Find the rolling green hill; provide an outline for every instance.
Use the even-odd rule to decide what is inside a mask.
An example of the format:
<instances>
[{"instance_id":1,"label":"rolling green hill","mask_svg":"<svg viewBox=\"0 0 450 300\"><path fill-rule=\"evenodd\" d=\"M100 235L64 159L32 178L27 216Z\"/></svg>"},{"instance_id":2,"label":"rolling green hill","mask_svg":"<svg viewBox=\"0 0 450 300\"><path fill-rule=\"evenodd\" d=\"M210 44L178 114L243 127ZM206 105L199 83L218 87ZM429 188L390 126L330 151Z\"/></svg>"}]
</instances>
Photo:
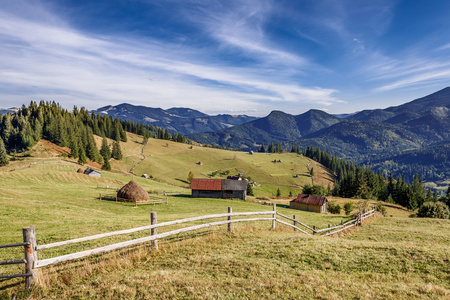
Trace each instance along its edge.
<instances>
[{"instance_id":1,"label":"rolling green hill","mask_svg":"<svg viewBox=\"0 0 450 300\"><path fill-rule=\"evenodd\" d=\"M374 219L349 234L334 238L304 235L280 224L276 230L270 230L270 221L265 222L233 225L233 233L227 233L225 227L217 227L160 241L160 251L149 251L148 245L41 269L43 285L28 291L23 290L23 279L0 280L0 299L11 299L13 293L18 294L18 299L68 299L72 298L107 299L165 299L182 298L186 299L275 298L339 298L392 299L397 297L444 299L450 296L449 266L450 220L408 219L410 212L393 205L388 207L388 217ZM127 173L130 167L141 160L142 137L129 134L127 143L120 143L125 160L112 162L114 172L103 172L100 178L90 177L76 172L80 166L70 159L62 157L65 149L43 141L21 157L0 169L0 222L2 226L0 244L16 243L22 240L21 228L35 224L38 245L100 233L148 225L150 211L157 211L159 222L209 214L226 212L229 205L236 212L269 210L268 206L249 201L223 199L191 198L184 182L185 170L197 167L196 172L202 175L217 170L248 168L248 173L255 172L255 178L288 181L290 172L306 168L307 159L292 154L276 155L255 155L201 147L150 139L143 152L147 159L135 169L136 175L145 172L156 177L157 181L141 178ZM99 200L99 194L112 194L105 187L118 188L133 178L145 189L168 199L168 205L140 205L135 209L134 204ZM280 205L276 210L285 215L295 214L298 220L310 226L324 227L349 219L344 215L319 214L288 209ZM140 237L139 233L126 236L39 252L39 258L55 256ZM15 259L23 256L23 248L9 248L13 250L0 249L0 260ZM0 266L2 274L21 273L23 266ZM340 203L351 201L357 203L359 199L336 199ZM284 161L276 164L269 162L275 157ZM162 191L177 194L163 196ZM194 164L201 158L203 165ZM173 180L174 185L163 182Z\"/></svg>"},{"instance_id":2,"label":"rolling green hill","mask_svg":"<svg viewBox=\"0 0 450 300\"><path fill-rule=\"evenodd\" d=\"M149 174L156 180L186 188L190 185L187 181L188 174L191 170L197 178L223 178L241 173L246 177L250 177L255 183L254 193L258 196L274 196L279 187L283 196L288 196L289 192L298 193L303 186L312 182L308 167L310 160L300 155L292 153L275 154L259 153L250 154L246 152L225 150L173 142L164 140L150 139L145 147L142 143L142 137L128 133L128 143L121 143L121 147L125 149L126 155L124 161L112 162L113 168L124 171L128 170L142 158L140 151L144 148L143 154L146 159L133 170L136 175ZM315 168L315 182L320 183L327 187L329 183L333 187L332 177L322 166L318 165Z\"/></svg>"}]
</instances>

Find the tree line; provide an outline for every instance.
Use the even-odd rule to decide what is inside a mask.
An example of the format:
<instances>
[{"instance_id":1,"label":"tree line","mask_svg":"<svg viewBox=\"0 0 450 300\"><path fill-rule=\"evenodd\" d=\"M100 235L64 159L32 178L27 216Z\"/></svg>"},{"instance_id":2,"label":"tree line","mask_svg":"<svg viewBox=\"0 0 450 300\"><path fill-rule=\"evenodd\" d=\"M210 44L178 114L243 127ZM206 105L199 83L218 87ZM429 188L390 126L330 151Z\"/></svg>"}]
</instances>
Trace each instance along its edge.
<instances>
[{"instance_id":1,"label":"tree line","mask_svg":"<svg viewBox=\"0 0 450 300\"><path fill-rule=\"evenodd\" d=\"M416 174L410 184L405 181L400 174L395 180L391 172L387 179L380 173L376 174L373 170L359 166L355 166L352 162L348 162L328 153L318 147L314 148L310 146L303 150L302 154L320 163L330 170L336 176L334 189L331 191L333 195L346 198L356 198L380 200L401 205L411 210L422 207L425 202L435 202L440 201L444 203L448 203L448 195L438 199L436 192L432 193L430 189L426 189L421 179Z\"/></svg>"},{"instance_id":2,"label":"tree line","mask_svg":"<svg viewBox=\"0 0 450 300\"><path fill-rule=\"evenodd\" d=\"M70 156L76 159L81 163L86 163L87 159L103 164L107 170L109 158L121 159L120 141L127 142L126 132L133 133L144 136L144 139L150 137L186 143L190 141L180 134L169 134L168 130L164 130L158 127L145 125L127 120L116 119L96 113L91 113L82 106L79 110L75 105L72 112L62 108L58 103L41 101L37 103L32 101L27 108L24 104L17 112L0 115L0 166L7 164L9 160L6 153L13 155L28 150L43 138L48 140L59 146L70 148ZM103 136L102 151L99 152L95 144L94 135ZM107 137L113 140L112 148L108 152L104 146Z\"/></svg>"}]
</instances>

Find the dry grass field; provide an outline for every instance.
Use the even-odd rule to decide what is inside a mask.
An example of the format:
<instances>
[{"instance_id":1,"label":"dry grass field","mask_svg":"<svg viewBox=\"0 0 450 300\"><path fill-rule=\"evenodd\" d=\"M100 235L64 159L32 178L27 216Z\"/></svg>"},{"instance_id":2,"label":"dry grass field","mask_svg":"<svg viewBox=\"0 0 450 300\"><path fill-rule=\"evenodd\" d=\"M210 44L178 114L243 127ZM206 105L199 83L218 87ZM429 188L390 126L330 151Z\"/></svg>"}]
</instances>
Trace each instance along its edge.
<instances>
[{"instance_id":1,"label":"dry grass field","mask_svg":"<svg viewBox=\"0 0 450 300\"><path fill-rule=\"evenodd\" d=\"M450 221L407 218L412 213L391 204L386 217L373 219L348 233L337 237L308 236L280 224L272 231L270 221L233 224L233 233L228 233L225 225L179 235L159 241L159 251L152 251L148 244L40 269L43 284L30 290L24 290L23 279L0 280L0 299L11 299L13 293L20 299L232 299L449 299L450 292ZM225 213L230 205L234 212L271 210L271 207L253 201L191 198L184 182L188 169L206 177L211 171L233 168L255 174L250 176L258 182L275 178L291 184L300 184L301 180L308 178L305 158L290 154L280 155L283 162L278 165L270 162L277 155L239 153L179 144L151 139L143 154L148 158L134 171L139 175L143 173L151 174L158 180L149 180L128 174L129 166L140 160L142 144L138 136L130 136L128 143L121 144L126 159L122 162L113 162L114 172L102 172L101 179L75 173L80 166L69 159L58 157L61 149L41 143L31 155L0 169L0 244L22 242L22 227L35 225L38 245L112 231L148 225L150 212L156 210L159 222L217 213ZM168 199L168 205L141 205L135 208L134 204L99 200L99 194L107 191L98 187L120 187L134 178L143 188ZM289 198L273 200L278 204L277 210L286 215L296 215L297 219L311 226L322 228L348 219L346 215L317 214L284 208ZM145 232L46 250L38 252L41 259L149 235ZM0 260L23 258L23 249L0 249ZM0 266L0 274L20 273L24 270L22 266ZM356 204L360 200L336 198L339 204L352 201ZM294 179L291 172L305 175ZM164 197L163 191L176 194ZM201 158L203 165L194 164ZM157 232L179 227L175 226Z\"/></svg>"}]
</instances>

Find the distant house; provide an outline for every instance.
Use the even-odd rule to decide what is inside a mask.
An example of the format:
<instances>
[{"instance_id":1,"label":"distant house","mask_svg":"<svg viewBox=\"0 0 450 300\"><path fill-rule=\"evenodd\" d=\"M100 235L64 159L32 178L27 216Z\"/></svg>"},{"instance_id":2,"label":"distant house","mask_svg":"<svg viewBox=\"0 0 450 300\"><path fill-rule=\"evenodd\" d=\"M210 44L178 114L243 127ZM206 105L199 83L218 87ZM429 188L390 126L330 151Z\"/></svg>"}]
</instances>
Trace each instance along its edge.
<instances>
[{"instance_id":1,"label":"distant house","mask_svg":"<svg viewBox=\"0 0 450 300\"><path fill-rule=\"evenodd\" d=\"M299 194L296 198L290 202L290 208L307 211L322 213L327 211L327 205L328 201L327 197L304 194Z\"/></svg>"},{"instance_id":2,"label":"distant house","mask_svg":"<svg viewBox=\"0 0 450 300\"><path fill-rule=\"evenodd\" d=\"M227 199L236 198L246 200L246 196L248 180L242 180L220 179L198 179L194 178L191 183L192 197L224 198Z\"/></svg>"},{"instance_id":3,"label":"distant house","mask_svg":"<svg viewBox=\"0 0 450 300\"><path fill-rule=\"evenodd\" d=\"M97 177L101 177L101 173L93 169L89 168L85 170L84 173L85 175Z\"/></svg>"}]
</instances>

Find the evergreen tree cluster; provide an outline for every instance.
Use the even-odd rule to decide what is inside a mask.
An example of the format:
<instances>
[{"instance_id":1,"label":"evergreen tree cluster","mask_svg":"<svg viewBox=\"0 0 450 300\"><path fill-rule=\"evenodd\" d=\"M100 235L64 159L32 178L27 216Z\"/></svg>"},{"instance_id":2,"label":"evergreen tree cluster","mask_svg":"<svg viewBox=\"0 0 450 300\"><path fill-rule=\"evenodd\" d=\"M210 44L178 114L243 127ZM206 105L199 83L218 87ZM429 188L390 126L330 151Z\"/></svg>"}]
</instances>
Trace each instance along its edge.
<instances>
[{"instance_id":1,"label":"evergreen tree cluster","mask_svg":"<svg viewBox=\"0 0 450 300\"><path fill-rule=\"evenodd\" d=\"M37 103L32 100L28 108L24 105L17 112L0 115L0 166L9 162L5 153L14 153L24 151L30 148L43 138L53 142L59 146L71 148L71 157L78 158L80 163L86 163L87 159L101 163L106 164L105 168L111 168L105 162L112 158L121 159L120 141L127 142L126 131L144 136L146 138L152 137L186 143L191 142L180 134L170 135L167 128L164 132L161 128L145 125L127 120L123 120L89 112L83 106L80 110L75 106L72 112L62 108L58 103L41 101ZM95 144L94 135L103 136L102 149L100 154ZM111 151L107 143L105 147L106 137L114 140Z\"/></svg>"},{"instance_id":2,"label":"evergreen tree cluster","mask_svg":"<svg viewBox=\"0 0 450 300\"><path fill-rule=\"evenodd\" d=\"M278 142L276 147L272 141L267 148L267 153L283 153L284 149L283 150L281 142ZM266 152L264 145L264 143L262 143L260 148L259 148L258 152L262 153Z\"/></svg>"},{"instance_id":3,"label":"evergreen tree cluster","mask_svg":"<svg viewBox=\"0 0 450 300\"><path fill-rule=\"evenodd\" d=\"M343 160L336 157L319 148L308 147L303 150L303 155L312 159L320 163L330 170L336 176L335 181L335 186L332 192L333 195L348 198L357 198L381 200L394 203L399 204L413 210L419 207L426 201L431 201L433 197L431 193L427 193L422 181L416 174L411 184L407 184L400 175L395 181L391 173L387 179L380 173L377 174L373 171Z\"/></svg>"}]
</instances>

